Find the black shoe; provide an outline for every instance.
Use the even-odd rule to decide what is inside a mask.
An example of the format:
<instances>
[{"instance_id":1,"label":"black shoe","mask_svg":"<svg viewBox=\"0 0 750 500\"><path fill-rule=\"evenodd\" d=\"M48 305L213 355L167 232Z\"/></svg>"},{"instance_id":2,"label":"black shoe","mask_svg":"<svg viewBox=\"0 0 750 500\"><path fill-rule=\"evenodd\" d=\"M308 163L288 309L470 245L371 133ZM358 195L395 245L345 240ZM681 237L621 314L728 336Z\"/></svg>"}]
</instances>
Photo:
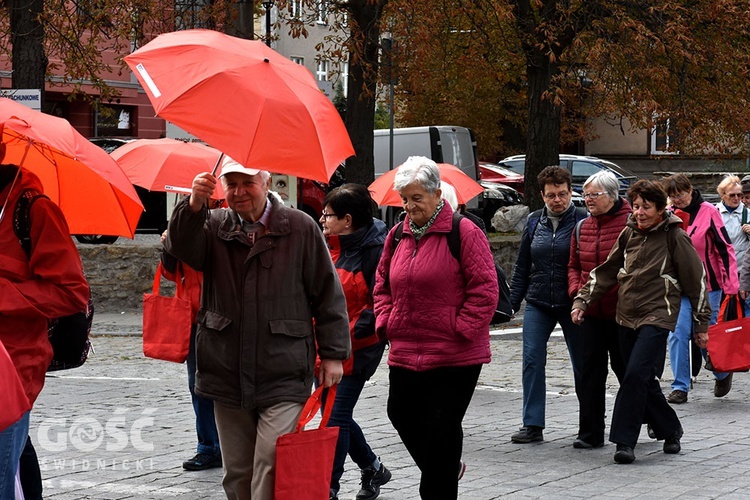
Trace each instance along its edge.
<instances>
[{"instance_id":1,"label":"black shoe","mask_svg":"<svg viewBox=\"0 0 750 500\"><path fill-rule=\"evenodd\" d=\"M192 459L183 462L183 469L190 471L197 471L222 467L222 459L220 455L215 455L203 453L198 453Z\"/></svg>"},{"instance_id":2,"label":"black shoe","mask_svg":"<svg viewBox=\"0 0 750 500\"><path fill-rule=\"evenodd\" d=\"M653 439L657 439L655 432L650 424L647 424L647 434L649 438Z\"/></svg>"},{"instance_id":3,"label":"black shoe","mask_svg":"<svg viewBox=\"0 0 750 500\"><path fill-rule=\"evenodd\" d=\"M535 426L525 426L520 428L518 432L514 433L511 437L511 442L524 444L534 442L543 441L543 432L541 427Z\"/></svg>"},{"instance_id":4,"label":"black shoe","mask_svg":"<svg viewBox=\"0 0 750 500\"><path fill-rule=\"evenodd\" d=\"M388 483L392 476L391 472L381 463L380 469L376 470L370 467L366 468L361 471L361 488L356 496L356 500L374 500L380 495L380 487Z\"/></svg>"},{"instance_id":5,"label":"black shoe","mask_svg":"<svg viewBox=\"0 0 750 500\"><path fill-rule=\"evenodd\" d=\"M614 462L621 464L627 464L631 463L635 460L635 456L633 448L623 445L618 444L616 452L614 455Z\"/></svg>"},{"instance_id":6,"label":"black shoe","mask_svg":"<svg viewBox=\"0 0 750 500\"><path fill-rule=\"evenodd\" d=\"M667 400L668 402L674 404L685 404L688 400L688 396L687 392L680 390L674 390L668 395Z\"/></svg>"},{"instance_id":7,"label":"black shoe","mask_svg":"<svg viewBox=\"0 0 750 500\"><path fill-rule=\"evenodd\" d=\"M600 448L605 444L601 442L593 444L587 442L580 438L576 438L573 443L573 447L577 449L587 449Z\"/></svg>"},{"instance_id":8,"label":"black shoe","mask_svg":"<svg viewBox=\"0 0 750 500\"><path fill-rule=\"evenodd\" d=\"M718 398L722 397L728 394L731 390L732 384L733 373L729 373L724 379L715 381L714 396Z\"/></svg>"},{"instance_id":9,"label":"black shoe","mask_svg":"<svg viewBox=\"0 0 750 500\"><path fill-rule=\"evenodd\" d=\"M339 500L337 494L335 493L331 493L329 497L329 500Z\"/></svg>"},{"instance_id":10,"label":"black shoe","mask_svg":"<svg viewBox=\"0 0 750 500\"><path fill-rule=\"evenodd\" d=\"M671 454L678 454L681 450L680 440L683 435L683 430L681 427L676 433L671 436L666 438L664 443L663 448L664 453Z\"/></svg>"}]
</instances>

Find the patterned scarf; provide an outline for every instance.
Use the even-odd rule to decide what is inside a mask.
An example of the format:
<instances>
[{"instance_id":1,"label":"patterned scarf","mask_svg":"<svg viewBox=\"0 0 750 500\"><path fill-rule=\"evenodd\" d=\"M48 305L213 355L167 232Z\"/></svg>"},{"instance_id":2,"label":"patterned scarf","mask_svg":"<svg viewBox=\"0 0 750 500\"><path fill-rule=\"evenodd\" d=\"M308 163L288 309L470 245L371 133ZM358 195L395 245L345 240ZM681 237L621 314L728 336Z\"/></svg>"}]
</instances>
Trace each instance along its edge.
<instances>
[{"instance_id":1,"label":"patterned scarf","mask_svg":"<svg viewBox=\"0 0 750 500\"><path fill-rule=\"evenodd\" d=\"M429 220L421 227L416 226L416 224L410 218L410 229L416 241L418 241L424 235L434 222L444 205L445 200L441 199L436 208L435 211Z\"/></svg>"}]
</instances>

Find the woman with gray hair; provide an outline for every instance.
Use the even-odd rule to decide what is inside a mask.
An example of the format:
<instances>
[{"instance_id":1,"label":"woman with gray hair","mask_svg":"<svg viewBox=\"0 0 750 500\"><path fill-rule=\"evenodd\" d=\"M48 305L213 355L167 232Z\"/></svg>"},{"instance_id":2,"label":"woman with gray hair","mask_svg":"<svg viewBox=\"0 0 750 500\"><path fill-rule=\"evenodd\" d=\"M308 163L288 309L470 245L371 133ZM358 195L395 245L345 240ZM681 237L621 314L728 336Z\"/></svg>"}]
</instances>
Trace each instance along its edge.
<instances>
[{"instance_id":1,"label":"woman with gray hair","mask_svg":"<svg viewBox=\"0 0 750 500\"><path fill-rule=\"evenodd\" d=\"M615 319L618 287L614 286L597 301L591 303L585 313L585 319L581 325L582 347L582 372L578 389L579 407L579 433L573 444L573 448L586 449L600 447L604 445L606 380L608 373L608 360L619 382L622 381L625 368L618 342L618 325ZM568 265L568 294L574 298L587 281L592 270L604 262L625 226L632 210L628 201L619 196L619 182L612 172L600 171L589 177L583 185L583 194L590 216L578 222L571 240L570 257Z\"/></svg>"},{"instance_id":2,"label":"woman with gray hair","mask_svg":"<svg viewBox=\"0 0 750 500\"><path fill-rule=\"evenodd\" d=\"M404 222L393 228L388 235L377 271L374 298L377 332L390 340L388 416L421 472L420 493L422 499L457 499L458 482L465 468L461 458L463 434L462 421L471 399L483 364L490 362L489 325L497 304L498 284L493 258L485 233L471 221L457 215L441 195L439 170L433 161L424 157L411 157L398 169L393 186L400 195L406 215ZM460 239L460 254L455 256L447 239L457 228Z\"/></svg>"}]
</instances>

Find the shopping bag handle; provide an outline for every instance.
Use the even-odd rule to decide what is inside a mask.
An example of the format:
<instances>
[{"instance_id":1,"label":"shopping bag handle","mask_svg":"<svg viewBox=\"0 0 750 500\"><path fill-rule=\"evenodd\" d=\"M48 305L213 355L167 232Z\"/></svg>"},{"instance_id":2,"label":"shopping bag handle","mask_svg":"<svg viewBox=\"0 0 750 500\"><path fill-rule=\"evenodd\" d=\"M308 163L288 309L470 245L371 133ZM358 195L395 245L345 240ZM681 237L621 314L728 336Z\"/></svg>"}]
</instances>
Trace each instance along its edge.
<instances>
[{"instance_id":1,"label":"shopping bag handle","mask_svg":"<svg viewBox=\"0 0 750 500\"><path fill-rule=\"evenodd\" d=\"M179 261L175 271L176 292L175 296L180 297L184 297L183 288L183 283L182 275L180 271L181 266L180 266ZM155 295L159 295L160 284L162 273L163 266L160 260L157 266L152 289L152 293Z\"/></svg>"},{"instance_id":2,"label":"shopping bag handle","mask_svg":"<svg viewBox=\"0 0 750 500\"><path fill-rule=\"evenodd\" d=\"M305 404L301 413L296 427L294 432L301 432L305 425L313 419L322 406L322 397L325 386L319 386L312 394ZM332 385L328 390L326 401L319 427L321 429L326 427L332 411L335 398L337 385Z\"/></svg>"}]
</instances>

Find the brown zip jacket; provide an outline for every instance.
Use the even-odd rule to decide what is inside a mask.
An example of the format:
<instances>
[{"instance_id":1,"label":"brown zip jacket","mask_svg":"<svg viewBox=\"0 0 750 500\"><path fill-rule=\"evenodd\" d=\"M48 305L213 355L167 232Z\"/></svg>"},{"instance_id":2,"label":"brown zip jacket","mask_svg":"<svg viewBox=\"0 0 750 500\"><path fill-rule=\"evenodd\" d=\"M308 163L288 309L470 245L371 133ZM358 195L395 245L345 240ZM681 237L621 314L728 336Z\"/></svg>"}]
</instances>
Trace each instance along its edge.
<instances>
[{"instance_id":1,"label":"brown zip jacket","mask_svg":"<svg viewBox=\"0 0 750 500\"><path fill-rule=\"evenodd\" d=\"M267 227L253 244L250 237L242 231L237 214L231 209L204 210L195 214L190 210L187 198L176 207L169 224L165 250L204 275L200 310L197 317L196 354L197 358L196 391L199 395L241 408L263 408L282 402L305 402L310 395L317 350L320 359L345 360L350 354L349 322L344 294L321 230L309 216L298 210L287 208L272 195L267 202L272 204Z\"/></svg>"},{"instance_id":2,"label":"brown zip jacket","mask_svg":"<svg viewBox=\"0 0 750 500\"><path fill-rule=\"evenodd\" d=\"M688 296L691 302L697 332L706 332L711 311L708 300L704 267L689 237L680 227L682 220L669 212L665 212L664 219L653 227L645 231L638 229L635 219L631 216L605 262L592 271L588 280L575 298L573 308L586 309L589 303L598 299L615 284L619 283L616 319L621 326L634 329L644 325L653 325L673 331L677 321L682 296Z\"/></svg>"}]
</instances>

